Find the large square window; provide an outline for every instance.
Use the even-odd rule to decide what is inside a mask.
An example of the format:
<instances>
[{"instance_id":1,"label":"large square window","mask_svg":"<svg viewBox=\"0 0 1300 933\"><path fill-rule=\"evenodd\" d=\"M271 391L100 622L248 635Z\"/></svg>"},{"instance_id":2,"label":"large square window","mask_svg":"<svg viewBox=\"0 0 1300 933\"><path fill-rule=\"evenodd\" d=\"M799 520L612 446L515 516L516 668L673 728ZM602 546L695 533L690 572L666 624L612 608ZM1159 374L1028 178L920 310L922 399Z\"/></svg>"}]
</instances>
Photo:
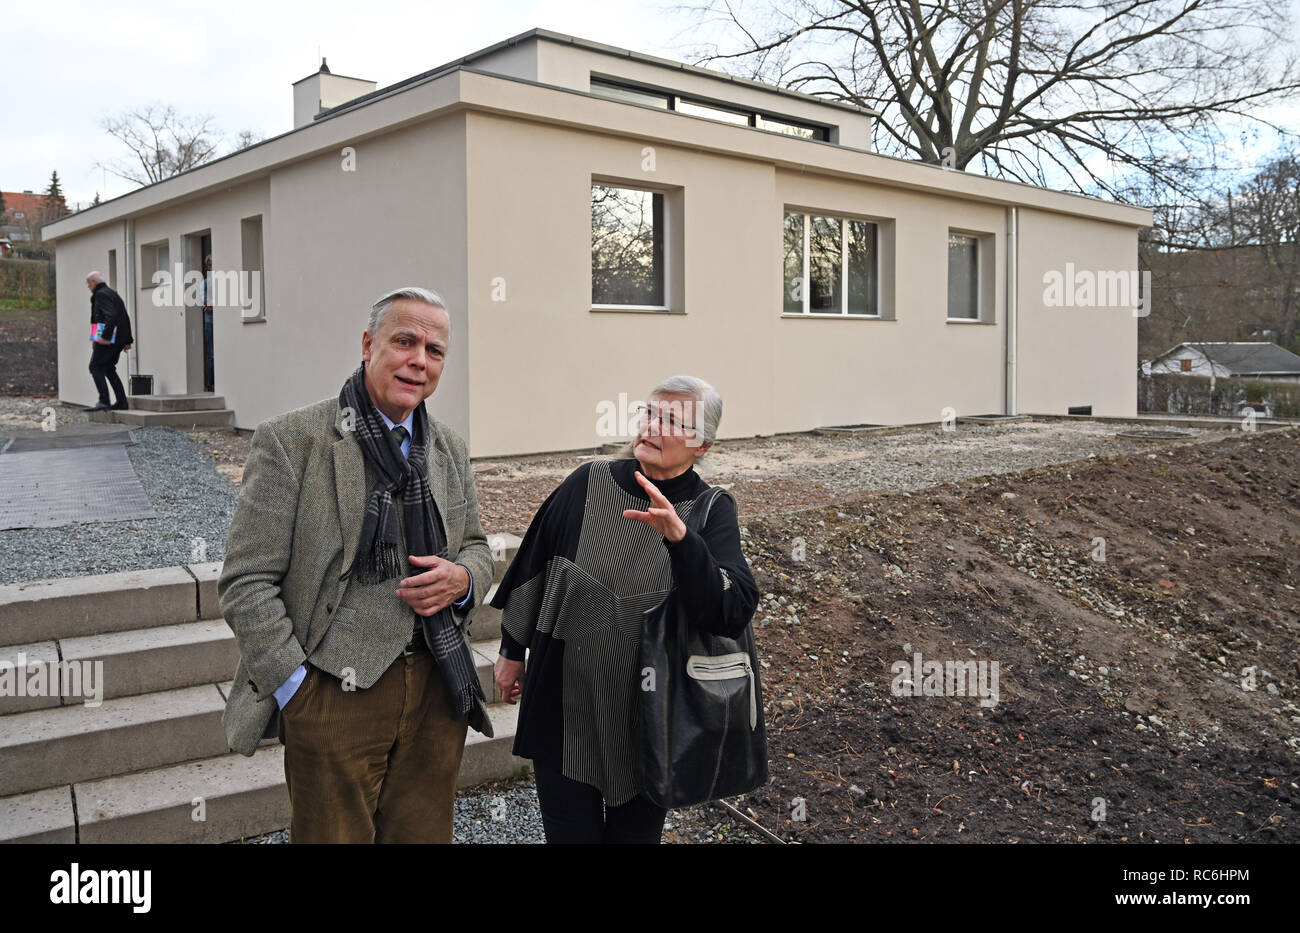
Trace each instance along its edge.
<instances>
[{"instance_id":1,"label":"large square window","mask_svg":"<svg viewBox=\"0 0 1300 933\"><path fill-rule=\"evenodd\" d=\"M783 313L795 314L880 316L879 301L880 287L879 230L877 224L869 221L786 211L783 223Z\"/></svg>"},{"instance_id":2,"label":"large square window","mask_svg":"<svg viewBox=\"0 0 1300 933\"><path fill-rule=\"evenodd\" d=\"M598 184L593 184L591 190L592 272L592 305L598 307L628 307L665 310L665 231L664 194L657 192Z\"/></svg>"}]
</instances>

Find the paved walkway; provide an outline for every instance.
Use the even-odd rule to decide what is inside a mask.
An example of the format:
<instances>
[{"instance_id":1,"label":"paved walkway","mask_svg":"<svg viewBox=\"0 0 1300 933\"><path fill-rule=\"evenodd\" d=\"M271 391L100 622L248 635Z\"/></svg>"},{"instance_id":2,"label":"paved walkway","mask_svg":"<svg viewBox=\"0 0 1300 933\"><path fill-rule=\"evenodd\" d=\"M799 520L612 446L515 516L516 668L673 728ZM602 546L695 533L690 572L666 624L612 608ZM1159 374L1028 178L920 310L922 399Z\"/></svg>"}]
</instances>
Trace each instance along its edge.
<instances>
[{"instance_id":1,"label":"paved walkway","mask_svg":"<svg viewBox=\"0 0 1300 933\"><path fill-rule=\"evenodd\" d=\"M134 442L129 428L121 425L82 424L47 432L36 429L8 429L0 437L0 529L53 527L88 522L115 522L157 517L126 452L126 444Z\"/></svg>"}]
</instances>

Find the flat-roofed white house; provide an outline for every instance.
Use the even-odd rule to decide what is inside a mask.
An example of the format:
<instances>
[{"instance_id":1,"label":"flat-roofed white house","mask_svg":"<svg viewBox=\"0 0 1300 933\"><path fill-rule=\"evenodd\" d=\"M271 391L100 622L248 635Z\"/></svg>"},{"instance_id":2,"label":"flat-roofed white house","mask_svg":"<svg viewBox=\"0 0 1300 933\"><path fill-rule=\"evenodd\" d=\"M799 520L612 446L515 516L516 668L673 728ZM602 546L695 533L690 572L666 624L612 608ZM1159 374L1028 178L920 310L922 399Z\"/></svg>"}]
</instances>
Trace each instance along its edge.
<instances>
[{"instance_id":1,"label":"flat-roofed white house","mask_svg":"<svg viewBox=\"0 0 1300 933\"><path fill-rule=\"evenodd\" d=\"M543 30L533 30L387 88L325 70L294 84L294 130L46 226L44 236L58 242L59 394L67 402L92 404L84 274L100 268L128 302L136 343L130 373L152 373L157 394L205 392L202 297L154 283L159 269L195 272L211 254L215 278L247 285L213 302L213 384L240 428L332 395L358 363L367 307L379 294L403 284L430 286L447 298L453 322L452 348L430 410L466 437L474 457L578 449L609 443L609 408L682 371L710 380L726 398L722 438L802 431L829 425L935 422L951 412L1134 415L1136 404L1136 295L1107 304L1073 287L1079 276L1137 276L1137 230L1152 223L1149 211L873 154L869 111Z\"/></svg>"}]
</instances>

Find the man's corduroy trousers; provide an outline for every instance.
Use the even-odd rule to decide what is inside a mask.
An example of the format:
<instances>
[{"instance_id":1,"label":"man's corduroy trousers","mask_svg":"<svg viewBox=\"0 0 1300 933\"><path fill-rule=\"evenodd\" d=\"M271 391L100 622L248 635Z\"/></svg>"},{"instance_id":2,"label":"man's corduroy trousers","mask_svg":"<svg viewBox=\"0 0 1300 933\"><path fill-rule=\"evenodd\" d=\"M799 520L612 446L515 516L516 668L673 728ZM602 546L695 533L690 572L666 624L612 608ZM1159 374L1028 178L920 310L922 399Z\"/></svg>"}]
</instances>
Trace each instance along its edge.
<instances>
[{"instance_id":1,"label":"man's corduroy trousers","mask_svg":"<svg viewBox=\"0 0 1300 933\"><path fill-rule=\"evenodd\" d=\"M285 746L284 764L291 805L291 843L450 843L456 786L468 725L452 719L440 672L432 655L425 651L398 657L370 689L344 690L341 679L308 664L306 677L281 714L281 739Z\"/></svg>"}]
</instances>

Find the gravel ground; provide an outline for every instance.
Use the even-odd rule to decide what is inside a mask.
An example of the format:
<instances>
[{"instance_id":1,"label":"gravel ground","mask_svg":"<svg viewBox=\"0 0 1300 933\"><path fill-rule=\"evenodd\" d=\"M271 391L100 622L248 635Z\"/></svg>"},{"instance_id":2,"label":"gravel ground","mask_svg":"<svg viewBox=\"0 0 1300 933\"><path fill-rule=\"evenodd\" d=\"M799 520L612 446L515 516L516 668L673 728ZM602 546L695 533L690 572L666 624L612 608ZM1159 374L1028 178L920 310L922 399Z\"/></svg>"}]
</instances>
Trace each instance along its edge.
<instances>
[{"instance_id":1,"label":"gravel ground","mask_svg":"<svg viewBox=\"0 0 1300 933\"><path fill-rule=\"evenodd\" d=\"M463 844L540 844L546 842L534 784L531 777L519 780L482 785L469 792L460 792L455 803L453 842ZM720 808L708 806L670 811L666 820L663 841L669 844L735 843L750 844L767 842ZM244 840L248 844L288 844L288 829L284 829Z\"/></svg>"},{"instance_id":2,"label":"gravel ground","mask_svg":"<svg viewBox=\"0 0 1300 933\"><path fill-rule=\"evenodd\" d=\"M238 489L216 471L214 462L182 431L166 427L136 428L137 443L127 446L128 455L158 518L125 522L76 524L53 528L0 530L0 584L170 566L223 559L226 534L233 516ZM0 432L40 418L39 406L14 404L15 399L0 399ZM83 413L54 404L60 426L86 421ZM49 406L53 400L35 400Z\"/></svg>"},{"instance_id":3,"label":"gravel ground","mask_svg":"<svg viewBox=\"0 0 1300 933\"><path fill-rule=\"evenodd\" d=\"M1159 427L1142 423L1036 420L992 425L958 424L952 432L929 426L902 429L896 433L852 436L797 434L720 442L698 468L707 482L729 486L746 516L795 510L851 501L871 491L914 490L973 476L992 476L1082 459L1160 448L1170 444L1121 439L1115 434L1126 429ZM235 432L150 428L137 430L138 443L127 450L160 517L156 520L67 526L57 529L0 531L0 583L178 565L196 560L221 560L249 442L248 435ZM524 531L537 507L562 478L591 456L570 453L476 460L474 466L484 527L490 531ZM60 427L86 422L85 410L51 398L0 396L0 434L39 430L44 409L54 408ZM1189 440L1171 442L1195 444L1222 439L1234 432L1188 426ZM193 549L196 537L203 549L200 558Z\"/></svg>"},{"instance_id":4,"label":"gravel ground","mask_svg":"<svg viewBox=\"0 0 1300 933\"><path fill-rule=\"evenodd\" d=\"M58 425L87 423L89 420L86 409L77 406L67 405L53 398L34 396L0 396L0 436L10 429L40 429L44 416L44 408L54 408Z\"/></svg>"},{"instance_id":5,"label":"gravel ground","mask_svg":"<svg viewBox=\"0 0 1300 933\"><path fill-rule=\"evenodd\" d=\"M800 434L722 441L696 466L704 481L729 487L737 499L743 516L822 506L851 500L871 491L913 490L972 477L1011 473L1095 456L1099 457L1153 449L1153 442L1118 438L1117 433L1129 430L1172 429L1138 421L1121 423L1038 420L987 425L958 423L950 432L935 426L908 427L894 433L851 436ZM474 465L485 529L523 533L536 509L562 478L592 456L558 454L478 460ZM1221 439L1233 432L1192 426L1179 429L1190 439L1171 443L1196 443Z\"/></svg>"}]
</instances>

